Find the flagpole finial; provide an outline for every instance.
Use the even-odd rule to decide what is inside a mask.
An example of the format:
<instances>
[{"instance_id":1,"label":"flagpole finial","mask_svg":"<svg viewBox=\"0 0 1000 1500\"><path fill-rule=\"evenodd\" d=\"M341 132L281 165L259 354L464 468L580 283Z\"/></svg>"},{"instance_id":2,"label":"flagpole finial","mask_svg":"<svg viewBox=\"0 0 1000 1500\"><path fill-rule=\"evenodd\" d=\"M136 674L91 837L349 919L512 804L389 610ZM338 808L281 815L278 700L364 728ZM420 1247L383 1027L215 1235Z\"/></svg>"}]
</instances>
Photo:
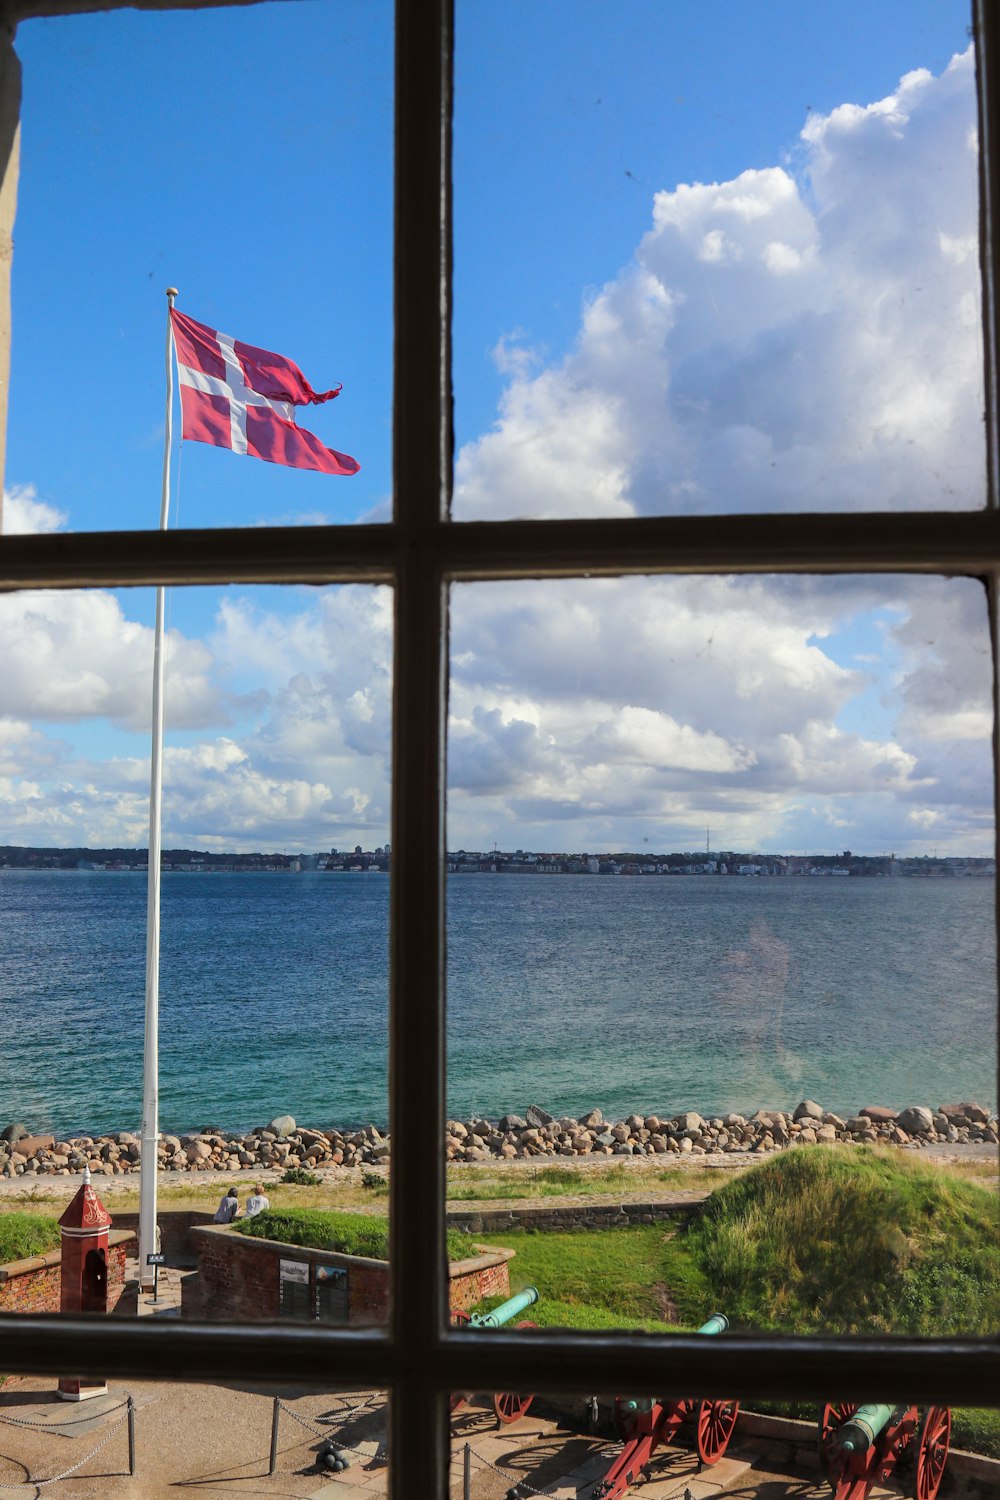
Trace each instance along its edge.
<instances>
[{"instance_id":1,"label":"flagpole finial","mask_svg":"<svg viewBox=\"0 0 1000 1500\"><path fill-rule=\"evenodd\" d=\"M168 287L166 290L166 296L171 299L178 295L178 289L175 287Z\"/></svg>"}]
</instances>

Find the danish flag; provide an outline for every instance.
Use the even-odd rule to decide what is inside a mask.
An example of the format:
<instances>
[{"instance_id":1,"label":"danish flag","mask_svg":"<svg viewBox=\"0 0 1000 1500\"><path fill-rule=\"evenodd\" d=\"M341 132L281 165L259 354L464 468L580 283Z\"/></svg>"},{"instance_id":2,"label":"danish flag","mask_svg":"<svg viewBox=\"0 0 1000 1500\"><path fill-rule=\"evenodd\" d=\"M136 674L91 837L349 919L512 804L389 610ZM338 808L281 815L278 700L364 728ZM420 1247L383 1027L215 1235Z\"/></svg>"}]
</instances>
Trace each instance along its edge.
<instances>
[{"instance_id":1,"label":"danish flag","mask_svg":"<svg viewBox=\"0 0 1000 1500\"><path fill-rule=\"evenodd\" d=\"M275 463L332 474L353 475L361 468L354 458L324 446L314 434L298 427L293 416L295 406L324 403L340 394L341 386L322 393L314 391L296 364L288 358L251 346L210 328L171 308L170 314L177 361L183 420L183 438L207 443Z\"/></svg>"}]
</instances>

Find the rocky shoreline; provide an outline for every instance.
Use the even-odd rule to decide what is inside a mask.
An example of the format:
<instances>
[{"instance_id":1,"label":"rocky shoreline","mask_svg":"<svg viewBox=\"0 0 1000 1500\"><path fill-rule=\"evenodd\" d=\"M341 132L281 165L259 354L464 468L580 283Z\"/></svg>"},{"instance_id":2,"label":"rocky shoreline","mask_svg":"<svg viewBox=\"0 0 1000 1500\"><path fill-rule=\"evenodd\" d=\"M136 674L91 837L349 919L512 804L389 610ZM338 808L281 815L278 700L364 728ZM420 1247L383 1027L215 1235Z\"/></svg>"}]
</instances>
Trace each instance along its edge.
<instances>
[{"instance_id":1,"label":"rocky shoreline","mask_svg":"<svg viewBox=\"0 0 1000 1500\"><path fill-rule=\"evenodd\" d=\"M792 1111L760 1110L748 1117L733 1113L707 1119L690 1110L671 1117L635 1114L609 1123L596 1108L578 1119L554 1117L537 1106L495 1119L448 1120L444 1144L448 1162L536 1161L540 1158L687 1157L764 1153L805 1144L883 1144L912 1149L940 1145L997 1144L998 1118L974 1101L941 1105L937 1110L916 1104L899 1111L871 1104L846 1119L806 1099ZM255 1131L236 1135L211 1126L187 1135L162 1134L157 1154L161 1170L171 1172L247 1172L390 1164L390 1137L371 1123L358 1130L301 1128L291 1115L281 1115ZM120 1176L139 1170L142 1148L136 1134L119 1132L57 1140L53 1135L33 1135L19 1122L0 1132L0 1177L68 1176L89 1167L91 1173Z\"/></svg>"}]
</instances>

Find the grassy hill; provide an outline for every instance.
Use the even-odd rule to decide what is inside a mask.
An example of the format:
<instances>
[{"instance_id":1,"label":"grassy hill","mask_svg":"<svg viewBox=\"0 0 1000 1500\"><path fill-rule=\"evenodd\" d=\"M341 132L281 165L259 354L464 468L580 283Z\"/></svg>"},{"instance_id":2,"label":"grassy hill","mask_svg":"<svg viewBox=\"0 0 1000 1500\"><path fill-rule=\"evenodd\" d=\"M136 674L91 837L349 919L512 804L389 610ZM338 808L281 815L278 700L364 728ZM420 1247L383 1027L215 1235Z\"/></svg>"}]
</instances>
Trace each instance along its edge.
<instances>
[{"instance_id":1,"label":"grassy hill","mask_svg":"<svg viewBox=\"0 0 1000 1500\"><path fill-rule=\"evenodd\" d=\"M996 1191L905 1155L872 1151L810 1148L783 1152L712 1193L701 1216L674 1235L658 1226L615 1231L484 1236L518 1251L511 1268L512 1285L538 1284L542 1299L530 1316L545 1326L695 1328L714 1311L725 1311L735 1329L797 1333L948 1335L994 1334L1000 1325L1000 1206ZM1000 1413L956 1412L955 1441L1000 1456Z\"/></svg>"}]
</instances>

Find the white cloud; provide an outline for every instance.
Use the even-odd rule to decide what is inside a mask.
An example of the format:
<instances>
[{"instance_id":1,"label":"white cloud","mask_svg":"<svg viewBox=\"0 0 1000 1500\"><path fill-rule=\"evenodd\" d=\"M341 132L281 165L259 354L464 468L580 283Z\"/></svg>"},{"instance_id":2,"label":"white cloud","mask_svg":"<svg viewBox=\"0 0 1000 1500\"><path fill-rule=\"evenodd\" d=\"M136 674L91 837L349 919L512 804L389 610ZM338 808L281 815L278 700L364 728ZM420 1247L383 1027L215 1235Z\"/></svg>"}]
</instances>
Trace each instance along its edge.
<instances>
[{"instance_id":1,"label":"white cloud","mask_svg":"<svg viewBox=\"0 0 1000 1500\"><path fill-rule=\"evenodd\" d=\"M936 78L925 70L909 72L892 94L866 107L850 104L807 120L794 172L780 166L746 171L729 182L681 184L655 193L651 228L635 251L634 260L586 305L576 346L561 361L534 372L523 348L507 366L509 381L495 428L463 449L457 460L455 510L459 518L727 511L979 506L985 473L979 308L974 66L971 48Z\"/></svg>"},{"instance_id":2,"label":"white cloud","mask_svg":"<svg viewBox=\"0 0 1000 1500\"><path fill-rule=\"evenodd\" d=\"M67 518L66 514L54 506L39 500L33 486L27 485L3 490L2 531L7 535L51 533L64 529Z\"/></svg>"},{"instance_id":3,"label":"white cloud","mask_svg":"<svg viewBox=\"0 0 1000 1500\"><path fill-rule=\"evenodd\" d=\"M148 732L151 715L153 633L150 629L128 618L120 601L106 591L27 591L0 596L0 636L4 671L0 680L0 714L67 724L100 717L121 728ZM205 645L169 631L165 656L168 674L166 704L173 725L195 727L218 721L223 712L220 695L210 679L210 655Z\"/></svg>"}]
</instances>

